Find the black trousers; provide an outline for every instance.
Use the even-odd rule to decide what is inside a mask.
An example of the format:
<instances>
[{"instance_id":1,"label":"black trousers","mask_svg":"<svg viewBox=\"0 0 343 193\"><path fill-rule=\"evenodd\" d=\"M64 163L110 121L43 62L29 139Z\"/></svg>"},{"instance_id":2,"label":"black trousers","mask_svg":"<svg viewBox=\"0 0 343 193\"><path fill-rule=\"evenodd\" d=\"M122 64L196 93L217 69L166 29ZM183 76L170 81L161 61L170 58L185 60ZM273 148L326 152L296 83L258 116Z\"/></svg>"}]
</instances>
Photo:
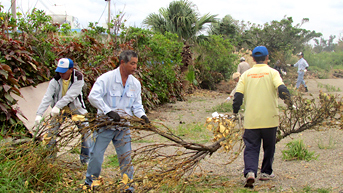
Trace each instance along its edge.
<instances>
[{"instance_id":1,"label":"black trousers","mask_svg":"<svg viewBox=\"0 0 343 193\"><path fill-rule=\"evenodd\" d=\"M257 173L261 143L263 140L263 146L264 156L261 169L261 173L265 173L270 174L273 172L272 165L274 158L276 139L276 135L277 127L271 127L273 128L251 129L245 129L243 136L244 144L245 142L244 159L245 168L244 171L244 176L246 176L248 172L254 172L256 178Z\"/></svg>"}]
</instances>

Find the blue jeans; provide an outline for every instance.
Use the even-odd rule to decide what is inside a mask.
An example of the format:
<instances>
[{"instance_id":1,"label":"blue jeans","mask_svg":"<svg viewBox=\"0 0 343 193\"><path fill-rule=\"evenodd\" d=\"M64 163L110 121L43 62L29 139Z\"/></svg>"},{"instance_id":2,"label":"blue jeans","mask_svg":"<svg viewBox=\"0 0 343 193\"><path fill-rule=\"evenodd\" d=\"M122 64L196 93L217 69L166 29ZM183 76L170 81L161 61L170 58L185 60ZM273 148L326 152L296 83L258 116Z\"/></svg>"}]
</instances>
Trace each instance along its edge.
<instances>
[{"instance_id":1,"label":"blue jeans","mask_svg":"<svg viewBox=\"0 0 343 193\"><path fill-rule=\"evenodd\" d=\"M120 128L120 130L114 130L101 128L98 132L94 132L93 137L94 135L96 139L94 145L91 150L90 154L90 158L87 170L85 183L91 185L93 181L93 176L98 178L100 174L102 165L104 158L104 154L111 140L116 150L121 172L121 175L127 174L130 179L133 179L133 175L134 171L133 167L131 164L131 139L130 132L129 128Z\"/></svg>"},{"instance_id":2,"label":"blue jeans","mask_svg":"<svg viewBox=\"0 0 343 193\"><path fill-rule=\"evenodd\" d=\"M300 84L303 84L305 88L306 87L307 87L304 80L304 73L305 75L304 71L300 71L299 73L298 71L298 76L296 86L297 90L299 88Z\"/></svg>"},{"instance_id":3,"label":"blue jeans","mask_svg":"<svg viewBox=\"0 0 343 193\"><path fill-rule=\"evenodd\" d=\"M82 164L84 164L88 163L90 156L89 158L90 149L92 145L91 133L89 130L87 133L81 134L82 139L81 146L80 160ZM51 137L51 139L46 147L51 148L52 151L55 146L56 142L56 136L59 132L60 127L63 122L67 116L64 116L60 123L59 122L55 120L51 122L52 127L50 130L49 128L48 137ZM89 125L89 123L88 122L84 122L81 124L76 126L80 129L81 129L84 127Z\"/></svg>"}]
</instances>

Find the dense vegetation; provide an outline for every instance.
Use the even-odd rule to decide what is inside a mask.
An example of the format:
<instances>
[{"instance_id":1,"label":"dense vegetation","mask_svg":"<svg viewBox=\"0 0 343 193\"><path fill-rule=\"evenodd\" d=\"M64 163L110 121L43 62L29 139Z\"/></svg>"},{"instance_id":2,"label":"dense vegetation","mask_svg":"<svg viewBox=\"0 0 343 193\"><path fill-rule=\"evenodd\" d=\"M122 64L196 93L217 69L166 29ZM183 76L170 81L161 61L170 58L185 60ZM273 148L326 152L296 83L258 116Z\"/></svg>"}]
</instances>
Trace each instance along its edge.
<instances>
[{"instance_id":1,"label":"dense vegetation","mask_svg":"<svg viewBox=\"0 0 343 193\"><path fill-rule=\"evenodd\" d=\"M54 73L56 61L62 57L68 57L74 60L78 69L84 73L87 84L84 89L84 96L86 97L97 77L106 71L116 68L120 51L124 49L133 49L139 53L139 71L136 75L142 83L142 90L144 105L147 110L153 109L161 104L183 99L183 93L192 91L196 87L211 89L216 89L216 85L221 81L230 79L231 74L235 71L240 55L240 50L250 50L258 45L265 45L269 49L271 65L277 60L287 63L294 63L297 59L293 56L296 52L303 51L310 66L310 71L318 73L319 78L327 78L335 70L342 68L343 52L343 40L333 43L335 36L331 36L329 40L321 39L315 39L315 46L309 44L312 39L321 37L321 34L301 28L302 24L310 20L305 18L301 24L293 25L292 17L286 17L280 21L272 21L263 25L259 25L237 21L229 15L220 20L214 15L206 14L202 16L197 12L196 5L188 1L172 1L167 8L162 8L158 14L152 13L144 20L144 24L151 29L146 29L131 27L126 27L122 14L115 16L111 21L112 33L96 23L89 23L88 29L83 29L81 33L74 33L67 24L60 25L52 22L51 17L46 15L43 11L34 9L31 13L24 16L18 13L18 19L14 19L10 13L4 12L1 5L0 10L0 33L1 91L0 112L1 127L5 130L22 128L18 116L21 110L14 107L16 103L11 94L21 95L19 88L26 86L35 85L50 80ZM200 35L206 28L206 24L210 24L207 35ZM88 103L87 107L90 112L96 111ZM105 32L110 34L109 40Z\"/></svg>"}]
</instances>

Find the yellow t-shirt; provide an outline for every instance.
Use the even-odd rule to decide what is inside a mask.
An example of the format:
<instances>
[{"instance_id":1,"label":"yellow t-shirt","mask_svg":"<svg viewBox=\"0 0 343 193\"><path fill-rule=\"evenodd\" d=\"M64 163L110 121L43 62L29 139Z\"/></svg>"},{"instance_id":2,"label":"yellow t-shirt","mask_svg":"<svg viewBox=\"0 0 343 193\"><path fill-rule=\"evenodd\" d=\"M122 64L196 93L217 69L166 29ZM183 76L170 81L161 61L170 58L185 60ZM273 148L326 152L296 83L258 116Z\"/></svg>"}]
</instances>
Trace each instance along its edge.
<instances>
[{"instance_id":1,"label":"yellow t-shirt","mask_svg":"<svg viewBox=\"0 0 343 193\"><path fill-rule=\"evenodd\" d=\"M62 97L65 95L68 89L71 78L71 75L68 80L66 80L62 79Z\"/></svg>"},{"instance_id":2,"label":"yellow t-shirt","mask_svg":"<svg viewBox=\"0 0 343 193\"><path fill-rule=\"evenodd\" d=\"M236 92L242 93L244 96L245 111L244 116L244 129L251 129L266 128L275 127L279 125L278 97L277 89L280 85L284 84L278 72L274 69L270 67L266 64L255 64L253 67L242 74L238 83L237 86Z\"/></svg>"},{"instance_id":3,"label":"yellow t-shirt","mask_svg":"<svg viewBox=\"0 0 343 193\"><path fill-rule=\"evenodd\" d=\"M66 80L62 79L62 97L65 95L68 90L71 78L71 75L68 80ZM66 107L63 107L64 112L69 112L70 110L68 106L64 106Z\"/></svg>"}]
</instances>

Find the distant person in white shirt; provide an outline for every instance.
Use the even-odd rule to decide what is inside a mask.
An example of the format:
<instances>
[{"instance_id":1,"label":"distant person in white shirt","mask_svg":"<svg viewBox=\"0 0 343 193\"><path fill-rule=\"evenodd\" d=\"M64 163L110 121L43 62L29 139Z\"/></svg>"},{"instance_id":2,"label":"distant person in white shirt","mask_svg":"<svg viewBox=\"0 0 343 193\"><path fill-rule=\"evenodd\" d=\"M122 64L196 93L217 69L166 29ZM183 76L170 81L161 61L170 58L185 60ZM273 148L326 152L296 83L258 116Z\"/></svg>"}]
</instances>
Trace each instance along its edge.
<instances>
[{"instance_id":1,"label":"distant person in white shirt","mask_svg":"<svg viewBox=\"0 0 343 193\"><path fill-rule=\"evenodd\" d=\"M303 84L305 88L305 92L308 92L308 89L304 80L304 75L306 71L307 73L307 69L309 66L306 60L303 58L304 56L303 52L299 52L297 55L299 59L297 63L293 64L287 64L287 66L298 67L298 72L297 70L298 76L296 86L297 89L299 89L300 84Z\"/></svg>"},{"instance_id":2,"label":"distant person in white shirt","mask_svg":"<svg viewBox=\"0 0 343 193\"><path fill-rule=\"evenodd\" d=\"M249 64L246 62L245 63L245 58L243 57L240 58L240 63L238 64L237 71L238 72L241 74L242 74L247 70L251 68Z\"/></svg>"}]
</instances>

